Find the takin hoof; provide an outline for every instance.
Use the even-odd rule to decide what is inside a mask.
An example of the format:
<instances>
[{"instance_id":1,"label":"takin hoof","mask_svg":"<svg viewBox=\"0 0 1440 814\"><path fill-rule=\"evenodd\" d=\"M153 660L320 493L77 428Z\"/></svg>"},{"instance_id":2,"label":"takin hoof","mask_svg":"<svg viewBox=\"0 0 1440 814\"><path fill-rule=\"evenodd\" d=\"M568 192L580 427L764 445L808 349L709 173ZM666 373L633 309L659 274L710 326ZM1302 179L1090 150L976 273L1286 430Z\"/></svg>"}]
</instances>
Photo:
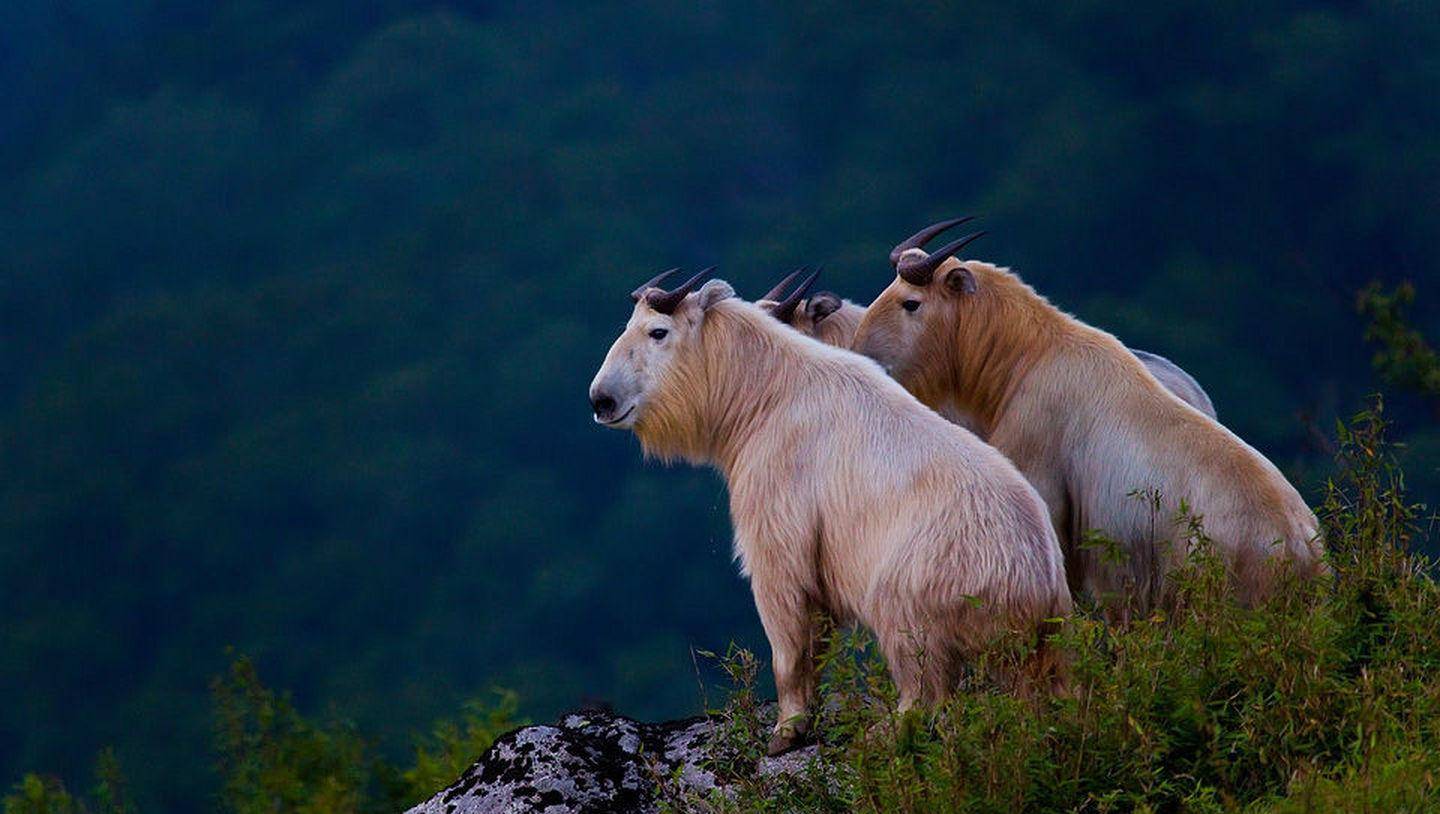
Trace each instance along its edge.
<instances>
[{"instance_id":1,"label":"takin hoof","mask_svg":"<svg viewBox=\"0 0 1440 814\"><path fill-rule=\"evenodd\" d=\"M777 725L769 742L767 750L767 755L772 757L780 755L808 744L809 740L807 736L808 724L803 721L792 721Z\"/></svg>"}]
</instances>

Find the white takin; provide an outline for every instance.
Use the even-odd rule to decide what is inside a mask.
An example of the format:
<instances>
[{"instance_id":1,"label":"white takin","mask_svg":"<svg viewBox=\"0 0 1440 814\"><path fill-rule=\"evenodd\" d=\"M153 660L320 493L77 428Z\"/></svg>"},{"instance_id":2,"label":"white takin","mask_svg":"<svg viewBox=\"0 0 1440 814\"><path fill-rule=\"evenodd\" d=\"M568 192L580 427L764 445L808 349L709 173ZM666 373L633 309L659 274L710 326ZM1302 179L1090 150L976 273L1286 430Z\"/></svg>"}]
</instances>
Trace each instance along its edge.
<instances>
[{"instance_id":1,"label":"white takin","mask_svg":"<svg viewBox=\"0 0 1440 814\"><path fill-rule=\"evenodd\" d=\"M769 643L780 708L771 753L786 750L802 735L813 690L817 614L840 623L856 620L873 630L899 688L901 708L938 701L953 689L966 662L996 636L1011 632L1039 639L1038 647L1013 676L1027 687L1055 680L1058 664L1043 635L1051 619L1071 611L1061 551L1040 497L1003 455L923 406L865 357L832 348L785 327L755 305L736 299L729 284L714 280L695 290L703 272L670 293L653 287L664 275L634 291L634 311L589 388L595 420L603 426L633 430L648 455L714 465L728 482L736 558L749 580Z\"/></svg>"}]
</instances>

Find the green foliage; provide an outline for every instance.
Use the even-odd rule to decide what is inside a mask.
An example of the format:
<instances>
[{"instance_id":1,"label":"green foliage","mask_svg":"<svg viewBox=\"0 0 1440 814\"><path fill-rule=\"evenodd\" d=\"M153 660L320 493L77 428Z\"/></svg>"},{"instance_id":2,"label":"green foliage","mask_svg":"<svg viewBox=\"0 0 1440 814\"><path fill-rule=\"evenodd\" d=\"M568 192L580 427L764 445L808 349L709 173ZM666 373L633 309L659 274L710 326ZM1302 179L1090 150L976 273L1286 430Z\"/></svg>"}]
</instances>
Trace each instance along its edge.
<instances>
[{"instance_id":1,"label":"green foliage","mask_svg":"<svg viewBox=\"0 0 1440 814\"><path fill-rule=\"evenodd\" d=\"M454 779L502 734L521 724L515 717L519 698L513 693L501 690L493 706L474 701L467 703L458 722L441 722L417 747L414 766L402 769L386 761L347 721L318 722L299 713L289 698L263 686L250 659L238 657L226 675L213 681L221 809L239 814L267 812L293 812L297 814L349 814L398 811L424 799Z\"/></svg>"},{"instance_id":2,"label":"green foliage","mask_svg":"<svg viewBox=\"0 0 1440 814\"><path fill-rule=\"evenodd\" d=\"M96 771L96 780L93 790L93 796L96 802L95 807L100 814L136 814L137 809L129 786L129 782L113 749L106 746L97 758Z\"/></svg>"},{"instance_id":3,"label":"green foliage","mask_svg":"<svg viewBox=\"0 0 1440 814\"><path fill-rule=\"evenodd\" d=\"M371 797L375 771L364 741L348 723L336 722L318 724L301 717L287 697L279 696L262 685L250 660L241 658L234 662L227 677L215 679L212 685L216 711L216 740L220 758L218 769L224 783L220 796L222 810L242 814L282 811L309 814L339 814L362 811L364 802Z\"/></svg>"},{"instance_id":4,"label":"green foliage","mask_svg":"<svg viewBox=\"0 0 1440 814\"><path fill-rule=\"evenodd\" d=\"M1440 356L1430 345L1421 332L1414 328L1406 315L1415 298L1414 285L1407 281L1387 290L1377 282L1373 282L1361 291L1357 299L1358 311L1369 320L1364 336L1365 340L1380 345L1373 357L1372 364L1389 383L1418 391L1431 398L1440 399Z\"/></svg>"},{"instance_id":5,"label":"green foliage","mask_svg":"<svg viewBox=\"0 0 1440 814\"><path fill-rule=\"evenodd\" d=\"M4 814L82 814L86 810L83 805L69 794L59 780L52 778L43 778L32 773L26 776L4 800Z\"/></svg>"},{"instance_id":6,"label":"green foliage","mask_svg":"<svg viewBox=\"0 0 1440 814\"><path fill-rule=\"evenodd\" d=\"M3 800L3 814L128 814L134 814L136 809L128 788L128 783L113 750L107 747L98 756L95 769L95 784L92 791L92 801L88 806L83 799L73 796L58 778L27 774Z\"/></svg>"},{"instance_id":7,"label":"green foliage","mask_svg":"<svg viewBox=\"0 0 1440 814\"><path fill-rule=\"evenodd\" d=\"M768 731L750 685L757 668L748 652L732 651L725 663L739 686L720 713L722 745L714 766L737 793L670 801L675 811L1045 812L1430 811L1440 794L1440 594L1426 559L1412 551L1421 510L1406 499L1378 403L1341 428L1340 472L1330 483L1321 514L1334 576L1307 583L1286 579L1268 602L1250 609L1230 601L1225 568L1197 517L1177 517L1188 531L1186 562L1172 574L1177 594L1167 611L1118 627L1082 613L1053 638L1069 659L1068 691L1031 700L1016 698L978 668L951 702L918 715L894 716L894 689L867 636L851 631L832 636L822 661L824 675L816 717L823 766L794 777L767 777L752 770Z\"/></svg>"},{"instance_id":8,"label":"green foliage","mask_svg":"<svg viewBox=\"0 0 1440 814\"><path fill-rule=\"evenodd\" d=\"M490 747L498 736L527 722L517 718L518 696L511 691L497 691L498 699L491 707L475 701L467 702L459 721L442 721L433 728L428 741L417 747L414 766L404 771L402 776L411 800L421 800L449 784Z\"/></svg>"}]
</instances>

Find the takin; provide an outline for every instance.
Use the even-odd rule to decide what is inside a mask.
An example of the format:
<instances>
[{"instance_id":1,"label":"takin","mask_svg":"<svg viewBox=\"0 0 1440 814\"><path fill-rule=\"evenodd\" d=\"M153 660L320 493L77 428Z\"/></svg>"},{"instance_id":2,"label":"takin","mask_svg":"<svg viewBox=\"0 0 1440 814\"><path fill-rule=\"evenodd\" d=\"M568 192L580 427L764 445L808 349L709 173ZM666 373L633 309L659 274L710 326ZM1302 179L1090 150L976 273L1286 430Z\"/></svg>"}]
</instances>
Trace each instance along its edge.
<instances>
[{"instance_id":1,"label":"takin","mask_svg":"<svg viewBox=\"0 0 1440 814\"><path fill-rule=\"evenodd\" d=\"M898 276L870 305L854 339L854 349L876 360L922 402L938 410L960 411L974 419L978 433L1011 459L1043 496L1065 550L1072 591L1088 591L1121 621L1166 599L1165 576L1186 554L1185 535L1166 528L1182 509L1200 520L1222 556L1237 599L1249 605L1267 596L1280 569L1311 577L1326 571L1316 518L1296 490L1270 461L1212 418L1177 398L1116 338L1056 309L1011 271L982 262L957 260L953 255L982 233L971 234L927 255L922 245L961 219L930 226L895 247L891 257ZM1089 535L1097 532L1124 554L1119 563Z\"/></svg>"},{"instance_id":2,"label":"takin","mask_svg":"<svg viewBox=\"0 0 1440 814\"><path fill-rule=\"evenodd\" d=\"M806 296L809 287L819 275L818 269L786 296L786 291L798 275L807 270L802 268L783 279L756 303L786 324L829 345L849 349L866 311L866 307L840 297L832 292L822 291ZM1188 372L1167 358L1151 352L1131 348L1130 350L1162 385L1184 401L1212 418L1217 418L1217 412L1207 392ZM951 415L952 420L973 430L975 426L965 416Z\"/></svg>"},{"instance_id":3,"label":"takin","mask_svg":"<svg viewBox=\"0 0 1440 814\"><path fill-rule=\"evenodd\" d=\"M998 635L1018 635L1037 643L1024 662L1002 677L1023 690L1057 685L1063 665L1044 635L1072 607L1061 550L1039 495L1003 455L919 403L869 359L825 345L783 326L754 304L738 300L729 284L715 279L694 290L708 269L669 293L656 287L665 274L635 290L633 312L588 390L596 423L635 432L647 456L713 465L727 480L736 559L751 588L771 650L780 713L770 746L771 754L791 748L804 733L815 680L817 619L861 623L873 631L899 689L899 708L936 703L955 687L965 666Z\"/></svg>"},{"instance_id":4,"label":"takin","mask_svg":"<svg viewBox=\"0 0 1440 814\"><path fill-rule=\"evenodd\" d=\"M820 273L818 269L786 296L785 292L798 276L808 270L803 268L783 279L755 303L782 322L828 345L846 349L850 348L856 331L865 313L865 308L828 291L823 291L807 296L808 290Z\"/></svg>"}]
</instances>

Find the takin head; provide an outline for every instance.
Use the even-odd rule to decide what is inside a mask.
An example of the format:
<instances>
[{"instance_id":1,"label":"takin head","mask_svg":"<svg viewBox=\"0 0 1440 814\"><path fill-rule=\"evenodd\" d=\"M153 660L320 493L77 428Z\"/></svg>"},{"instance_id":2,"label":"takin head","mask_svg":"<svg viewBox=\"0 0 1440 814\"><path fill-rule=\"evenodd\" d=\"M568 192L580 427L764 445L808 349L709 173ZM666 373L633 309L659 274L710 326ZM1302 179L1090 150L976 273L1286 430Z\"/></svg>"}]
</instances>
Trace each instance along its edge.
<instances>
[{"instance_id":1,"label":"takin head","mask_svg":"<svg viewBox=\"0 0 1440 814\"><path fill-rule=\"evenodd\" d=\"M853 349L876 360L902 384L922 378L945 377L946 373L928 368L947 363L935 351L953 341L955 330L979 292L981 285L975 272L952 257L955 253L986 233L974 232L928 254L923 248L924 244L943 231L972 219L967 217L938 222L922 230L895 247L889 256L897 278L870 304L853 340Z\"/></svg>"},{"instance_id":2,"label":"takin head","mask_svg":"<svg viewBox=\"0 0 1440 814\"><path fill-rule=\"evenodd\" d=\"M656 276L630 293L635 308L623 331L610 348L588 391L595 421L604 426L617 429L632 429L645 414L646 407L658 391L677 359L698 344L700 329L706 311L717 302L735 295L729 283L718 280L708 281L691 297L697 286L713 271L713 266L700 272L668 293L657 285L678 270L673 269Z\"/></svg>"},{"instance_id":3,"label":"takin head","mask_svg":"<svg viewBox=\"0 0 1440 814\"><path fill-rule=\"evenodd\" d=\"M787 276L755 303L782 322L802 333L830 345L849 349L866 308L841 298L833 292L821 291L807 296L808 290L820 273L819 267L800 285L785 296L786 289L808 268L802 268Z\"/></svg>"}]
</instances>

